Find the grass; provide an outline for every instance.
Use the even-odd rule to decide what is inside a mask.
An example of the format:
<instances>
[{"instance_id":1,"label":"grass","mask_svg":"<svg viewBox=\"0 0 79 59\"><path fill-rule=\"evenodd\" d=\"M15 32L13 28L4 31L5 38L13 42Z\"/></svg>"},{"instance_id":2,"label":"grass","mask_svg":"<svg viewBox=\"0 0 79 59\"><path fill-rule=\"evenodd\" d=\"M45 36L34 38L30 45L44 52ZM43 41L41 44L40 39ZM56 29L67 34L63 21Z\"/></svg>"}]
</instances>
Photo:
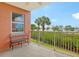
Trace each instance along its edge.
<instances>
[{"instance_id":1,"label":"grass","mask_svg":"<svg viewBox=\"0 0 79 59\"><path fill-rule=\"evenodd\" d=\"M56 49L54 50L58 52L67 54L72 56L77 57L79 56L79 54L73 52L68 50L66 50L62 48L55 47L49 44L43 42L39 42L36 40L32 39L32 42L40 44L43 46L50 48L54 49L52 48Z\"/></svg>"},{"instance_id":2,"label":"grass","mask_svg":"<svg viewBox=\"0 0 79 59\"><path fill-rule=\"evenodd\" d=\"M42 42L38 42L37 40L32 39L32 42L40 44L49 48L51 48L52 45L47 44Z\"/></svg>"}]
</instances>

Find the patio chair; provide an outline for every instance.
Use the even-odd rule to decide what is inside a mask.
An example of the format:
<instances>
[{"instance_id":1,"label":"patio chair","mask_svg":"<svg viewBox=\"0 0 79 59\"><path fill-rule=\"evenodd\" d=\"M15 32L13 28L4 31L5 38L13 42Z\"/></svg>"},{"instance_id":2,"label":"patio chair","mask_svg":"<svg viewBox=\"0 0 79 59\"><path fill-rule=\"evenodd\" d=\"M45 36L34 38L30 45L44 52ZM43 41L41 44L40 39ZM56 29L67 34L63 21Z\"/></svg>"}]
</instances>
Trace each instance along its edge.
<instances>
[{"instance_id":1,"label":"patio chair","mask_svg":"<svg viewBox=\"0 0 79 59\"><path fill-rule=\"evenodd\" d=\"M10 49L11 47L13 51L14 46L21 45L21 47L23 43L25 43L29 44L29 34L25 34L19 35L10 34Z\"/></svg>"}]
</instances>

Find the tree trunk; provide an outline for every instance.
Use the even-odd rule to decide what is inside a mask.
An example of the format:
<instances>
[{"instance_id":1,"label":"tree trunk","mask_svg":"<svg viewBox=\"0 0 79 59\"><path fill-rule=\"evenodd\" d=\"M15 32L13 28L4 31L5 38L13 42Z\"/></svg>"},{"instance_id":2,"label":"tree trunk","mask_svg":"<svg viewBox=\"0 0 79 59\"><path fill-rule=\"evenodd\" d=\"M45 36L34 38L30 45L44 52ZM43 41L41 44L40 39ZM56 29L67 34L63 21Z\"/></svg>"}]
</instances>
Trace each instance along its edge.
<instances>
[{"instance_id":1,"label":"tree trunk","mask_svg":"<svg viewBox=\"0 0 79 59\"><path fill-rule=\"evenodd\" d=\"M39 31L39 27L41 26L38 25L37 31Z\"/></svg>"},{"instance_id":2,"label":"tree trunk","mask_svg":"<svg viewBox=\"0 0 79 59\"><path fill-rule=\"evenodd\" d=\"M46 30L45 29L45 26L43 24L42 26L42 31Z\"/></svg>"}]
</instances>

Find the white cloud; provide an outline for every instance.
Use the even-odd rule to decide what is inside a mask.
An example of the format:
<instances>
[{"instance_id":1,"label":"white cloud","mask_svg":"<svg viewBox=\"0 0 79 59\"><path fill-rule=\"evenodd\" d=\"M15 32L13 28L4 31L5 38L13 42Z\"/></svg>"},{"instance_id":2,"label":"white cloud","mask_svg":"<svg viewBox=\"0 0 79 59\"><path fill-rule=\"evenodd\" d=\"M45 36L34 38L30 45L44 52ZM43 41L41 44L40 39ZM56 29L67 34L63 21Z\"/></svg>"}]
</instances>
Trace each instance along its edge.
<instances>
[{"instance_id":1,"label":"white cloud","mask_svg":"<svg viewBox=\"0 0 79 59\"><path fill-rule=\"evenodd\" d=\"M77 13L72 14L72 17L77 20L79 20L79 12Z\"/></svg>"},{"instance_id":2,"label":"white cloud","mask_svg":"<svg viewBox=\"0 0 79 59\"><path fill-rule=\"evenodd\" d=\"M51 22L56 22L56 19L51 19Z\"/></svg>"}]
</instances>

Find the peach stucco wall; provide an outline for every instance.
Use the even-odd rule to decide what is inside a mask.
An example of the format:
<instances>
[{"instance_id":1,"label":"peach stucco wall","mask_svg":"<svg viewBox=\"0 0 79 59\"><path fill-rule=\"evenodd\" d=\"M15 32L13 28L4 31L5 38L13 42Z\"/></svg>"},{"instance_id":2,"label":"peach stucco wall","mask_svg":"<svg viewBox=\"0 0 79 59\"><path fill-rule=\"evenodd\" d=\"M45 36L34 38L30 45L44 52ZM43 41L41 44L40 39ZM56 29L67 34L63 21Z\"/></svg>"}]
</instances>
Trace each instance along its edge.
<instances>
[{"instance_id":1,"label":"peach stucco wall","mask_svg":"<svg viewBox=\"0 0 79 59\"><path fill-rule=\"evenodd\" d=\"M23 14L25 17L25 25L24 29L25 33L28 32L30 33L30 11L27 11L14 6L9 5L5 3L0 3L0 51L7 50L5 49L9 48L9 44L10 38L9 40L9 35L11 32L11 17L12 19L11 14L13 12ZM29 35L30 35L30 34L29 33Z\"/></svg>"}]
</instances>

